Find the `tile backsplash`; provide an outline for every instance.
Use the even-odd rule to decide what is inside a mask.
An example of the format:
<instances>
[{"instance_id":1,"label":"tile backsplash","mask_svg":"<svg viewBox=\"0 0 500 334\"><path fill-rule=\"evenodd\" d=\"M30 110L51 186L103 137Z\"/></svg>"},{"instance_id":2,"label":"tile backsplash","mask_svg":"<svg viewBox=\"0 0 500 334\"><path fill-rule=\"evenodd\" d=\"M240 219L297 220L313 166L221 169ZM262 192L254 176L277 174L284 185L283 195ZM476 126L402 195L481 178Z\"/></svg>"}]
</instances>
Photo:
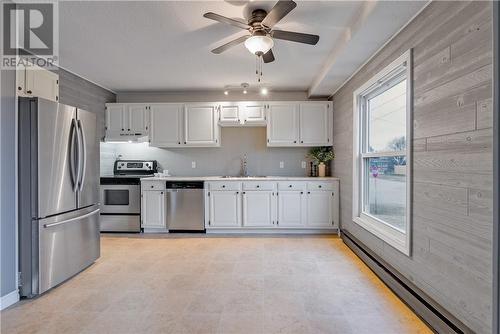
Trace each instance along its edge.
<instances>
[{"instance_id":1,"label":"tile backsplash","mask_svg":"<svg viewBox=\"0 0 500 334\"><path fill-rule=\"evenodd\" d=\"M146 143L101 143L101 175L112 175L114 162L120 155L122 159L154 159L158 161L161 169L168 169L171 175L177 176L222 175L239 175L241 168L241 159L246 153L248 164L247 163L249 175L299 176L305 176L307 172L301 165L301 161L307 161L306 156L309 148L268 148L266 144L266 129L262 127L252 128L222 128L221 137L221 147L215 148L172 148L168 149L151 147ZM197 168L192 168L194 161ZM283 168L279 167L283 161Z\"/></svg>"}]
</instances>

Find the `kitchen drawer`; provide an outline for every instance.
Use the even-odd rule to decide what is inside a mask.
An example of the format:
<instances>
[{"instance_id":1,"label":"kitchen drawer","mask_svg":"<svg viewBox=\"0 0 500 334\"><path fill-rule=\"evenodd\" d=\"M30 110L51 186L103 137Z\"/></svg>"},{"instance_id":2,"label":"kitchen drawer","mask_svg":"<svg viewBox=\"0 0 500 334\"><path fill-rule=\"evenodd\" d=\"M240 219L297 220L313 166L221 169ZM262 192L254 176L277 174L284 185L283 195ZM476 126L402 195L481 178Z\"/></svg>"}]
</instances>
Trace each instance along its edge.
<instances>
[{"instance_id":1,"label":"kitchen drawer","mask_svg":"<svg viewBox=\"0 0 500 334\"><path fill-rule=\"evenodd\" d=\"M301 182L293 181L287 182L281 181L283 182L278 182L278 190L281 191L304 191L306 187L306 182Z\"/></svg>"},{"instance_id":2,"label":"kitchen drawer","mask_svg":"<svg viewBox=\"0 0 500 334\"><path fill-rule=\"evenodd\" d=\"M332 182L307 182L307 190L310 191L320 191L324 190L325 191L329 191L334 190L334 183Z\"/></svg>"},{"instance_id":3,"label":"kitchen drawer","mask_svg":"<svg viewBox=\"0 0 500 334\"><path fill-rule=\"evenodd\" d=\"M210 182L209 185L208 189L212 191L223 190L240 191L241 189L241 182L233 181L234 182L222 181L217 181L213 182Z\"/></svg>"},{"instance_id":4,"label":"kitchen drawer","mask_svg":"<svg viewBox=\"0 0 500 334\"><path fill-rule=\"evenodd\" d=\"M165 190L166 188L166 182L164 181L143 181L141 185L142 186L142 190Z\"/></svg>"},{"instance_id":5,"label":"kitchen drawer","mask_svg":"<svg viewBox=\"0 0 500 334\"><path fill-rule=\"evenodd\" d=\"M254 181L246 181L248 182L243 182L243 190L246 191L259 190L263 190L272 191L276 189L276 183L267 181L268 182Z\"/></svg>"}]
</instances>

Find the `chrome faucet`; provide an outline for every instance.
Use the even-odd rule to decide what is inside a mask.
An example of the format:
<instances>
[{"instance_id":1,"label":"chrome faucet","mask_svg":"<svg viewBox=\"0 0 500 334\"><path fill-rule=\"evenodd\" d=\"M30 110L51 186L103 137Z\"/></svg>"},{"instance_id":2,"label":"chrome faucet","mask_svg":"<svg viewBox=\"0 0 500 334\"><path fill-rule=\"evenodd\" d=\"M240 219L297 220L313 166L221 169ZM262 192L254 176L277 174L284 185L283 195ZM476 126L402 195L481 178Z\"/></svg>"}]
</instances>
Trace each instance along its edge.
<instances>
[{"instance_id":1,"label":"chrome faucet","mask_svg":"<svg viewBox=\"0 0 500 334\"><path fill-rule=\"evenodd\" d=\"M247 156L248 155L244 154L241 160L241 176L246 177L248 177L247 158Z\"/></svg>"}]
</instances>

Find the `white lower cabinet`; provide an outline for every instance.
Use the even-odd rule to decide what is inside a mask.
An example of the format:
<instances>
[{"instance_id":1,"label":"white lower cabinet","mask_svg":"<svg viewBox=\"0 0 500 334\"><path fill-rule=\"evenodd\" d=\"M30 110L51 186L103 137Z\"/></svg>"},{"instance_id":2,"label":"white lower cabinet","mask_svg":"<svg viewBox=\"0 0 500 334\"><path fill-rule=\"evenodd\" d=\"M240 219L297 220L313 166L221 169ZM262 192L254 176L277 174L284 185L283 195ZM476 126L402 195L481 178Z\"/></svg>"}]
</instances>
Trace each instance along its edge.
<instances>
[{"instance_id":1,"label":"white lower cabinet","mask_svg":"<svg viewBox=\"0 0 500 334\"><path fill-rule=\"evenodd\" d=\"M281 182L266 181L262 182L254 181L243 182L239 181L219 181L209 182L207 189L209 189L205 208L208 221L206 225L207 230L220 228L232 230L254 230L259 228L281 230L329 230L338 228L338 180L313 182L303 181Z\"/></svg>"},{"instance_id":2,"label":"white lower cabinet","mask_svg":"<svg viewBox=\"0 0 500 334\"><path fill-rule=\"evenodd\" d=\"M166 196L165 191L161 190L147 190L142 191L141 212L141 227L144 229L166 229Z\"/></svg>"},{"instance_id":3,"label":"white lower cabinet","mask_svg":"<svg viewBox=\"0 0 500 334\"><path fill-rule=\"evenodd\" d=\"M326 228L334 226L333 211L333 197L334 193L330 191L307 191L307 206L306 213L307 211L306 225L310 227L324 227Z\"/></svg>"},{"instance_id":4,"label":"white lower cabinet","mask_svg":"<svg viewBox=\"0 0 500 334\"><path fill-rule=\"evenodd\" d=\"M304 191L280 191L278 197L278 225L281 227L301 227L305 226L306 216L305 217L306 207L305 203L307 198L304 195Z\"/></svg>"},{"instance_id":5,"label":"white lower cabinet","mask_svg":"<svg viewBox=\"0 0 500 334\"><path fill-rule=\"evenodd\" d=\"M243 227L273 227L276 223L276 205L275 192L271 191L243 191L242 196L243 210L242 214L243 218Z\"/></svg>"},{"instance_id":6,"label":"white lower cabinet","mask_svg":"<svg viewBox=\"0 0 500 334\"><path fill-rule=\"evenodd\" d=\"M208 227L226 227L228 228L241 226L241 198L240 191L230 190L228 191L225 190L221 191L213 191L209 192L209 216Z\"/></svg>"}]
</instances>

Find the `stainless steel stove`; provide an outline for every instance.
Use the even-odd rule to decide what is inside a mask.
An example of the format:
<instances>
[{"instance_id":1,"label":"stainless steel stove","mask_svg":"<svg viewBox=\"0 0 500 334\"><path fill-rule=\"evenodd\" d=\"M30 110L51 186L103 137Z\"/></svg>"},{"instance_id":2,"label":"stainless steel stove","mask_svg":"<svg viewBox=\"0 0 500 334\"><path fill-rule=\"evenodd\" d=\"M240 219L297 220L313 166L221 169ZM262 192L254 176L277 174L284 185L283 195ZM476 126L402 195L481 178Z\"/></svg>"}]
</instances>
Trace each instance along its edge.
<instances>
[{"instance_id":1,"label":"stainless steel stove","mask_svg":"<svg viewBox=\"0 0 500 334\"><path fill-rule=\"evenodd\" d=\"M140 232L140 215L141 211L140 194L140 178L147 177L151 177L157 171L158 167L157 161L153 160L148 161L130 160L117 160L114 164L114 171L113 175L100 177L100 184L101 216L101 232Z\"/></svg>"}]
</instances>

